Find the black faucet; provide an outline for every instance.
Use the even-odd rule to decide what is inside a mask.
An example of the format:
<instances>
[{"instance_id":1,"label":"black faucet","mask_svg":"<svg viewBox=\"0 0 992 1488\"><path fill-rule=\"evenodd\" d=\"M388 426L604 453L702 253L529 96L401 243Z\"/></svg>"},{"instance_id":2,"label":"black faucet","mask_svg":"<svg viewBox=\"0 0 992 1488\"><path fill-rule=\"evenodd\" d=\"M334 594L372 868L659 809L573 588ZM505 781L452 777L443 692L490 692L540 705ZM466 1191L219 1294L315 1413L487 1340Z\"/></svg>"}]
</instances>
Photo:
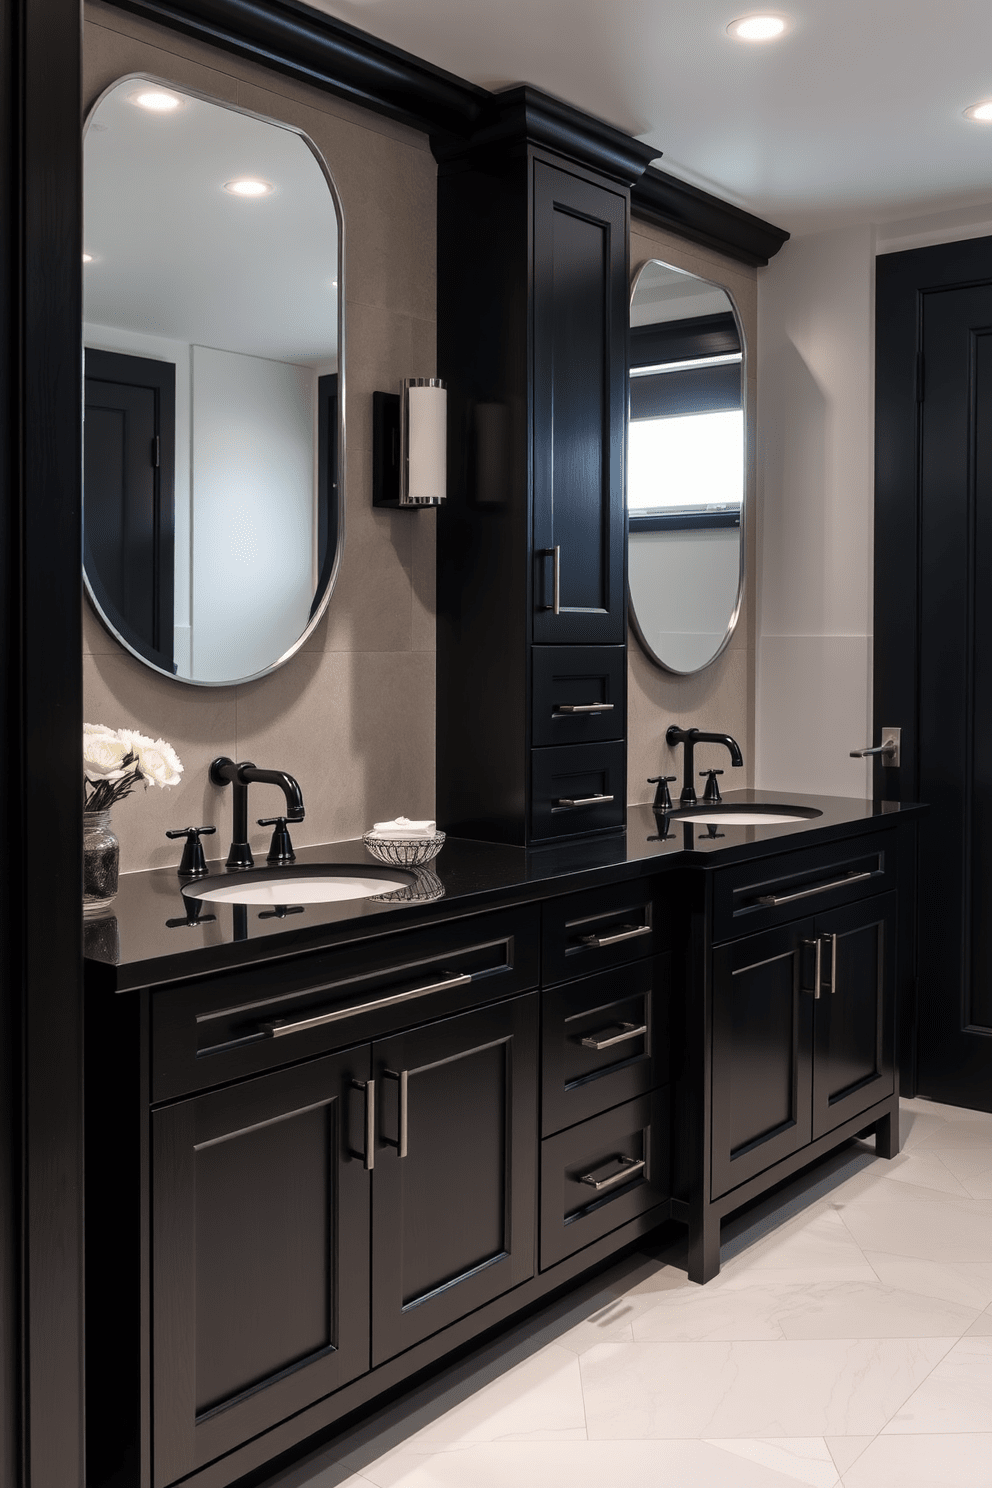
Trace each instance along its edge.
<instances>
[{"instance_id":1,"label":"black faucet","mask_svg":"<svg viewBox=\"0 0 992 1488\"><path fill-rule=\"evenodd\" d=\"M284 839L288 844L288 834L285 830L285 821L300 822L305 814L302 793L298 782L285 771L260 769L251 762L236 763L226 757L219 757L212 762L209 771L209 780L216 786L232 785L234 793L233 810L233 836L226 867L234 869L248 869L255 865L248 841L248 788L250 783L267 783L277 785L282 789L286 799L287 811L286 818L279 818ZM292 856L290 847L288 855L284 850L279 860L285 861Z\"/></svg>"},{"instance_id":2,"label":"black faucet","mask_svg":"<svg viewBox=\"0 0 992 1488\"><path fill-rule=\"evenodd\" d=\"M673 723L668 729L665 736L667 744L672 748L681 743L684 748L684 783L680 798L680 804L684 806L697 804L697 798L694 786L693 751L696 744L701 742L722 744L729 750L733 767L743 767L743 759L739 745L733 737L727 734L704 732L697 728L683 729Z\"/></svg>"}]
</instances>

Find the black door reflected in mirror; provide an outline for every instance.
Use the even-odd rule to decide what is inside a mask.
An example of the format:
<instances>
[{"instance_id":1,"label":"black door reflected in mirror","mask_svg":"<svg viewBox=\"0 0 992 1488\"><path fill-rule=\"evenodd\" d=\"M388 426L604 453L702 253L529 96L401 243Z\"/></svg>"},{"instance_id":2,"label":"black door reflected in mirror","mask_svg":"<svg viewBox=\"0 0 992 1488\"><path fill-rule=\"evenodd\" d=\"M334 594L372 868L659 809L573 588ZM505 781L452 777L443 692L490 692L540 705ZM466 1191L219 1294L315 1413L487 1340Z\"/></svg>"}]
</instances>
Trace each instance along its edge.
<instances>
[{"instance_id":1,"label":"black door reflected in mirror","mask_svg":"<svg viewBox=\"0 0 992 1488\"><path fill-rule=\"evenodd\" d=\"M745 436L745 347L742 326L729 294L719 286L655 260L645 264L636 276L631 302L627 496L630 618L648 657L670 671L686 675L709 665L727 645L739 615L744 579Z\"/></svg>"},{"instance_id":2,"label":"black door reflected in mirror","mask_svg":"<svg viewBox=\"0 0 992 1488\"><path fill-rule=\"evenodd\" d=\"M165 674L199 685L224 685L265 674L295 653L330 599L343 539L341 365L342 276L340 210L327 168L312 144L297 130L152 80L130 77L106 91L90 114L85 139L84 316L85 378L84 463L84 575L88 596L105 626L135 656Z\"/></svg>"}]
</instances>

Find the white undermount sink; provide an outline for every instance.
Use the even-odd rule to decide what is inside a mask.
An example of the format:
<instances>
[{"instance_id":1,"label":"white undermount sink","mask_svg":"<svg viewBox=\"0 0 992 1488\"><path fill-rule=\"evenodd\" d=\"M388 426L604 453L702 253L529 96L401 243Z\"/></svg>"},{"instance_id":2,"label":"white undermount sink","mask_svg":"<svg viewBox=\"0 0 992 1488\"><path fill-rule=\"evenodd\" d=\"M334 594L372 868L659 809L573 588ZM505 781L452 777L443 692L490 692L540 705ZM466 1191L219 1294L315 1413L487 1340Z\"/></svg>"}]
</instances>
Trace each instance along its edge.
<instances>
[{"instance_id":1,"label":"white undermount sink","mask_svg":"<svg viewBox=\"0 0 992 1488\"><path fill-rule=\"evenodd\" d=\"M676 808L668 815L670 820L688 821L702 825L763 826L798 822L813 819L823 814L819 809L801 806L772 804L720 802L716 803L701 803L695 806Z\"/></svg>"},{"instance_id":2,"label":"white undermount sink","mask_svg":"<svg viewBox=\"0 0 992 1488\"><path fill-rule=\"evenodd\" d=\"M279 906L335 902L368 898L406 888L413 877L400 871L392 871L387 875L343 865L304 871L299 869L265 870L240 878L231 877L183 887L184 896L215 904Z\"/></svg>"}]
</instances>

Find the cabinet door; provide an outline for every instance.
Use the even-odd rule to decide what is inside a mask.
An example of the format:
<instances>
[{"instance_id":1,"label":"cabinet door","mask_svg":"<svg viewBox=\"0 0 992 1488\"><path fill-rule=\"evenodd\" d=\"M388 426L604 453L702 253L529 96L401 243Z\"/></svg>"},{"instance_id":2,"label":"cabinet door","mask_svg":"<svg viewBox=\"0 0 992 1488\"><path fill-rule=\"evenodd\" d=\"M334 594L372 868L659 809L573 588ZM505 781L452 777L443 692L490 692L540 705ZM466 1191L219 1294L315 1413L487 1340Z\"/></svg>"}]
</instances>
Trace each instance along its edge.
<instances>
[{"instance_id":1,"label":"cabinet door","mask_svg":"<svg viewBox=\"0 0 992 1488\"><path fill-rule=\"evenodd\" d=\"M627 203L623 195L535 160L533 210L534 276L534 371L533 438L535 568L533 640L542 643L623 643L625 639L625 587L626 559L623 468L626 406L627 308ZM555 611L555 562L559 605Z\"/></svg>"},{"instance_id":2,"label":"cabinet door","mask_svg":"<svg viewBox=\"0 0 992 1488\"><path fill-rule=\"evenodd\" d=\"M371 1073L368 1044L161 1108L152 1113L152 1266L154 1486L162 1488L368 1370L369 1174L364 1170L364 1093L353 1086Z\"/></svg>"},{"instance_id":3,"label":"cabinet door","mask_svg":"<svg viewBox=\"0 0 992 1488\"><path fill-rule=\"evenodd\" d=\"M813 942L814 921L810 919L724 945L712 952L712 1153L711 1198L717 1198L809 1143L811 1136L811 1051L814 961Z\"/></svg>"},{"instance_id":4,"label":"cabinet door","mask_svg":"<svg viewBox=\"0 0 992 1488\"><path fill-rule=\"evenodd\" d=\"M823 974L820 997L815 1004L813 1076L813 1140L823 1135L894 1092L893 1039L897 894L891 893L816 917L816 933L821 938Z\"/></svg>"},{"instance_id":5,"label":"cabinet door","mask_svg":"<svg viewBox=\"0 0 992 1488\"><path fill-rule=\"evenodd\" d=\"M537 1136L537 993L453 1017L374 1044L379 1117L373 1188L373 1362L377 1365L534 1275Z\"/></svg>"}]
</instances>

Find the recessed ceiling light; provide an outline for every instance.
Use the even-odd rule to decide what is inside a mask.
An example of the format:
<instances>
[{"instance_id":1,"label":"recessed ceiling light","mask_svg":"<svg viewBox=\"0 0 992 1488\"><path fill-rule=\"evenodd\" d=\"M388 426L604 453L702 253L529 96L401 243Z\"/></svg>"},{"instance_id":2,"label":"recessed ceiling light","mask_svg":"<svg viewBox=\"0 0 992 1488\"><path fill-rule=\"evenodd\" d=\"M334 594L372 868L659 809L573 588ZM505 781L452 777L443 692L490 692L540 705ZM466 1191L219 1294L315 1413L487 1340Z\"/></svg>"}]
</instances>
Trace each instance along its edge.
<instances>
[{"instance_id":1,"label":"recessed ceiling light","mask_svg":"<svg viewBox=\"0 0 992 1488\"><path fill-rule=\"evenodd\" d=\"M177 109L180 105L179 97L161 90L147 90L132 96L134 102L148 111L160 113L167 113Z\"/></svg>"},{"instance_id":2,"label":"recessed ceiling light","mask_svg":"<svg viewBox=\"0 0 992 1488\"><path fill-rule=\"evenodd\" d=\"M973 121L988 124L992 124L992 101L987 101L969 107L964 112L965 116Z\"/></svg>"},{"instance_id":3,"label":"recessed ceiling light","mask_svg":"<svg viewBox=\"0 0 992 1488\"><path fill-rule=\"evenodd\" d=\"M272 184L257 178L239 178L225 183L224 189L231 194L243 197L260 197L271 193L273 189Z\"/></svg>"},{"instance_id":4,"label":"recessed ceiling light","mask_svg":"<svg viewBox=\"0 0 992 1488\"><path fill-rule=\"evenodd\" d=\"M89 263L93 261L93 257L91 254L84 252L82 255L82 261L84 264Z\"/></svg>"},{"instance_id":5,"label":"recessed ceiling light","mask_svg":"<svg viewBox=\"0 0 992 1488\"><path fill-rule=\"evenodd\" d=\"M766 41L780 37L787 30L787 21L784 16L773 14L756 14L734 20L727 28L729 35L745 41Z\"/></svg>"}]
</instances>

